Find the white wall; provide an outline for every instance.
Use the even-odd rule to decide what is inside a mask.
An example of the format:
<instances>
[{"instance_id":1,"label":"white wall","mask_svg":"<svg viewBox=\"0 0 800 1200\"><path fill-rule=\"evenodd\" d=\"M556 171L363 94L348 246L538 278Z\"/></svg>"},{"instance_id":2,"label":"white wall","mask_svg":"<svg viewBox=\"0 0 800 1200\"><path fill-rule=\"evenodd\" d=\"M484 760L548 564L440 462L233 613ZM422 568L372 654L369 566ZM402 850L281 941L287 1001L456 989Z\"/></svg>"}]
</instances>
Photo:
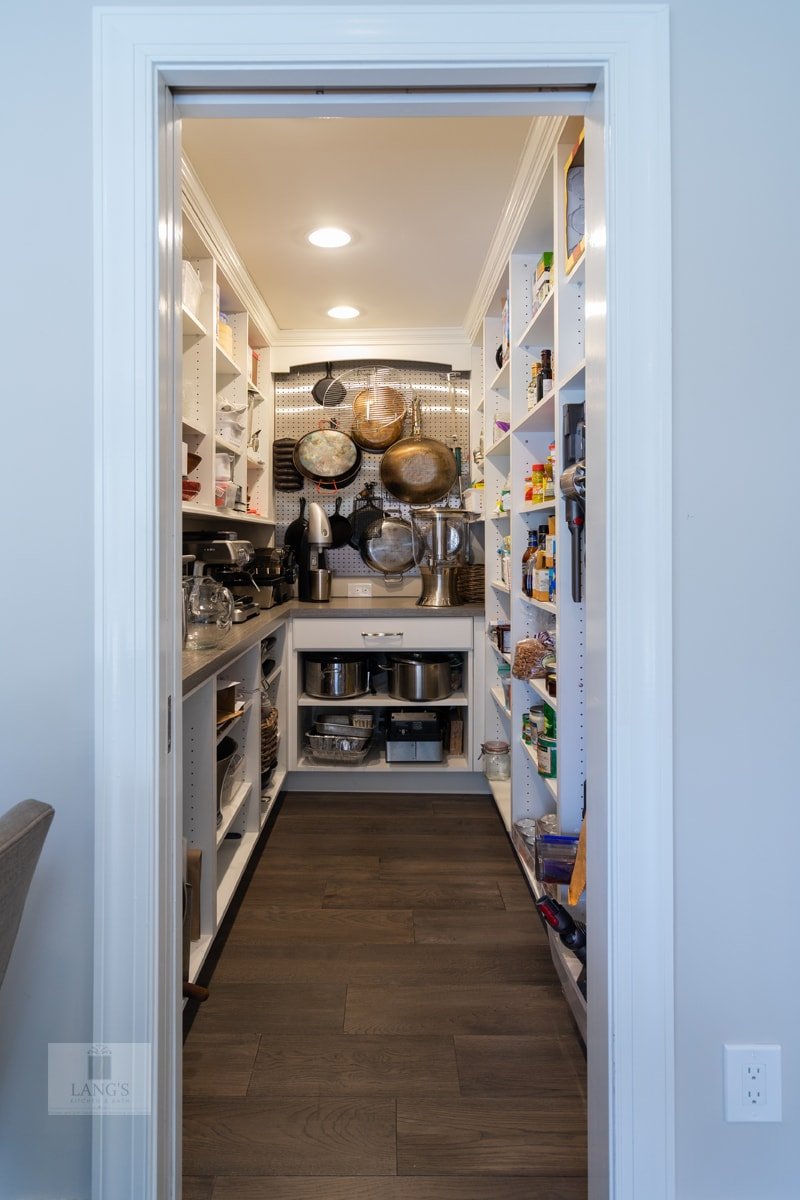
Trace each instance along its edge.
<instances>
[{"instance_id":1,"label":"white wall","mask_svg":"<svg viewBox=\"0 0 800 1200\"><path fill-rule=\"evenodd\" d=\"M797 937L791 926L800 812L793 760L798 709L797 566L794 489L800 399L795 381L798 169L794 88L800 12L793 0L764 0L753 6L721 0L673 0L672 21L675 362L677 1115L679 1200L786 1200L800 1188L800 1126ZM22 497L4 527L8 579L25 595L5 595L3 728L4 807L29 794L52 803L57 809L0 1002L0 1200L89 1195L88 1121L46 1116L46 1042L89 1038L91 987L92 744L90 679L93 627L91 582L91 7L88 0L26 0L3 13L4 186L0 191L3 244L4 406L6 429L18 433L4 456L5 495ZM784 1047L784 1124L727 1127L722 1120L722 1044L727 1040L777 1041Z\"/></svg>"}]
</instances>

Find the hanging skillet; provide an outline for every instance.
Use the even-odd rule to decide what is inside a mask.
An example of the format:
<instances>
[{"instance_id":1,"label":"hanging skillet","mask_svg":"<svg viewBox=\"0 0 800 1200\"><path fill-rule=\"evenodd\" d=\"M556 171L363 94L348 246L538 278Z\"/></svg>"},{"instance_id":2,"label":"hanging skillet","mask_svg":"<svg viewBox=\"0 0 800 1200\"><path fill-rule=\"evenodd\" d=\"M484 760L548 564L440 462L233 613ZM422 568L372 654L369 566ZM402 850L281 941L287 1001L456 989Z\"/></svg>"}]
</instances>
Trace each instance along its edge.
<instances>
[{"instance_id":1,"label":"hanging skillet","mask_svg":"<svg viewBox=\"0 0 800 1200\"><path fill-rule=\"evenodd\" d=\"M364 531L377 520L383 516L383 511L375 502L373 495L375 484L369 481L355 500L350 517L352 532L350 539L350 545L357 550L361 551L361 538Z\"/></svg>"},{"instance_id":2,"label":"hanging skillet","mask_svg":"<svg viewBox=\"0 0 800 1200\"><path fill-rule=\"evenodd\" d=\"M412 435L393 444L383 455L380 467L380 475L383 486L397 499L404 503L417 504L431 504L446 495L455 483L457 475L456 461L452 451L443 443L435 439L422 436L419 398L415 397L412 403Z\"/></svg>"},{"instance_id":3,"label":"hanging skillet","mask_svg":"<svg viewBox=\"0 0 800 1200\"><path fill-rule=\"evenodd\" d=\"M361 450L348 434L337 428L330 427L315 430L301 437L294 448L293 461L296 468L307 479L318 484L339 484L348 477L353 478L361 463Z\"/></svg>"},{"instance_id":4,"label":"hanging skillet","mask_svg":"<svg viewBox=\"0 0 800 1200\"><path fill-rule=\"evenodd\" d=\"M332 539L331 548L339 548L348 544L352 533L352 528L349 520L340 513L342 497L337 495L335 506L334 513L330 515L329 521Z\"/></svg>"},{"instance_id":5,"label":"hanging skillet","mask_svg":"<svg viewBox=\"0 0 800 1200\"><path fill-rule=\"evenodd\" d=\"M304 515L306 503L305 497L301 497L300 502L299 515L288 525L284 535L284 545L290 547L295 553L299 552L300 547L303 534L307 526L307 522Z\"/></svg>"},{"instance_id":6,"label":"hanging skillet","mask_svg":"<svg viewBox=\"0 0 800 1200\"><path fill-rule=\"evenodd\" d=\"M312 397L318 404L326 406L335 406L340 404L345 396L346 392L342 383L335 379L332 374L332 363L326 363L326 376L317 381L312 388Z\"/></svg>"}]
</instances>

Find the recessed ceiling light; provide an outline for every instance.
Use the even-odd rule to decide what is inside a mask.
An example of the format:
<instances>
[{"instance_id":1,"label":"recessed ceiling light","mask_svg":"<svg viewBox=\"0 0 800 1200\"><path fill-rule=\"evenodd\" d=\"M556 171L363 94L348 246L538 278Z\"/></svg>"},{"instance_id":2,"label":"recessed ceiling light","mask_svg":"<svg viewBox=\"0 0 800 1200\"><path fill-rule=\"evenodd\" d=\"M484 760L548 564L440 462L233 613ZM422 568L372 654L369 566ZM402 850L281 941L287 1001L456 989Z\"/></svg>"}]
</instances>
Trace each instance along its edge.
<instances>
[{"instance_id":1,"label":"recessed ceiling light","mask_svg":"<svg viewBox=\"0 0 800 1200\"><path fill-rule=\"evenodd\" d=\"M341 229L334 227L323 227L313 231L308 235L307 240L315 246L323 248L338 248L347 245L351 240L351 235Z\"/></svg>"},{"instance_id":2,"label":"recessed ceiling light","mask_svg":"<svg viewBox=\"0 0 800 1200\"><path fill-rule=\"evenodd\" d=\"M327 315L333 318L345 320L354 318L360 316L360 310L351 306L343 305L333 307L327 311Z\"/></svg>"}]
</instances>

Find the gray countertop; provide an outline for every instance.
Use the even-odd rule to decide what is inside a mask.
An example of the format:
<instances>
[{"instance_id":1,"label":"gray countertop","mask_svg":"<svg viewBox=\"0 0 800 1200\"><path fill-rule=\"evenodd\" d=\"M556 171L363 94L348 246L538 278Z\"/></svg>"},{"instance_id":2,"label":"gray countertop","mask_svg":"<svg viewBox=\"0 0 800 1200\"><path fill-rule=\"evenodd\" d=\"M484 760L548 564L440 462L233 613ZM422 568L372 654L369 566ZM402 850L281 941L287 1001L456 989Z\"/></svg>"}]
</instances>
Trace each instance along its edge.
<instances>
[{"instance_id":1,"label":"gray countertop","mask_svg":"<svg viewBox=\"0 0 800 1200\"><path fill-rule=\"evenodd\" d=\"M184 651L182 655L182 675L184 696L190 692L248 649L277 629L288 619L293 617L314 618L329 618L355 616L386 617L398 616L440 619L481 614L484 610L481 604L468 604L447 608L423 608L411 597L392 599L372 599L338 597L326 602L314 603L292 600L232 628L220 647L212 650L198 650Z\"/></svg>"}]
</instances>

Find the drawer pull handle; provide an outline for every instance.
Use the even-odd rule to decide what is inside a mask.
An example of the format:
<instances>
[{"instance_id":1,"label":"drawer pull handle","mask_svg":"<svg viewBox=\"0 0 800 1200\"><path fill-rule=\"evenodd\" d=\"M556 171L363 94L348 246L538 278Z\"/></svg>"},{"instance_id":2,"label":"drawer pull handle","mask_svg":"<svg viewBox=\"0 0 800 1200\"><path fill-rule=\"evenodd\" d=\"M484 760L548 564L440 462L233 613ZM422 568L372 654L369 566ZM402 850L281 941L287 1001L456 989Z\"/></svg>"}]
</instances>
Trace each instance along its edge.
<instances>
[{"instance_id":1,"label":"drawer pull handle","mask_svg":"<svg viewBox=\"0 0 800 1200\"><path fill-rule=\"evenodd\" d=\"M362 632L362 637L375 639L394 638L400 638L404 635L402 631L394 632Z\"/></svg>"}]
</instances>

